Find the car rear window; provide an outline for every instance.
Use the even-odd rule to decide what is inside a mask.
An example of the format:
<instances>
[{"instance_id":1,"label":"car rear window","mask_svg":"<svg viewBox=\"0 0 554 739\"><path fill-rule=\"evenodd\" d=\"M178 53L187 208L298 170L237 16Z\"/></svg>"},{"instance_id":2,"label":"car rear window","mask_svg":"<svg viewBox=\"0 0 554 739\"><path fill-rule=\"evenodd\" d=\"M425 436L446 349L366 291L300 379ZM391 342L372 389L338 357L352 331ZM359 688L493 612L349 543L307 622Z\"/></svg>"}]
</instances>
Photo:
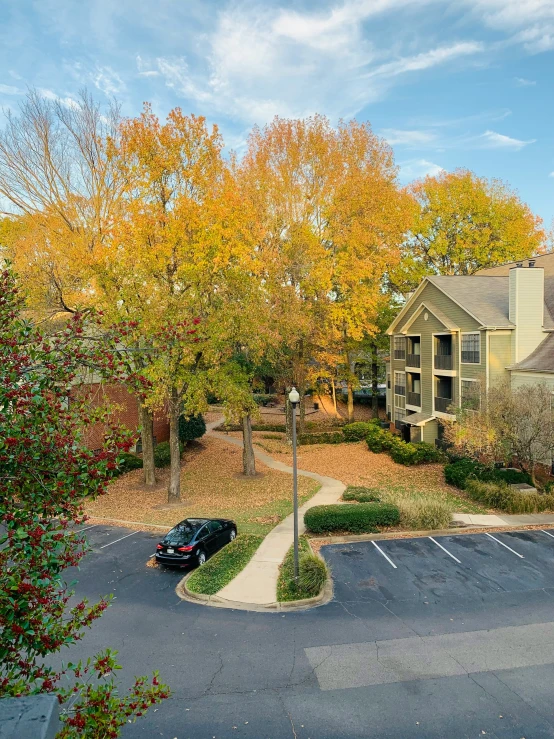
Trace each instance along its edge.
<instances>
[{"instance_id":1,"label":"car rear window","mask_svg":"<svg viewBox=\"0 0 554 739\"><path fill-rule=\"evenodd\" d=\"M177 525L167 534L163 540L165 544L189 544L197 532L203 525L205 521L188 521Z\"/></svg>"}]
</instances>

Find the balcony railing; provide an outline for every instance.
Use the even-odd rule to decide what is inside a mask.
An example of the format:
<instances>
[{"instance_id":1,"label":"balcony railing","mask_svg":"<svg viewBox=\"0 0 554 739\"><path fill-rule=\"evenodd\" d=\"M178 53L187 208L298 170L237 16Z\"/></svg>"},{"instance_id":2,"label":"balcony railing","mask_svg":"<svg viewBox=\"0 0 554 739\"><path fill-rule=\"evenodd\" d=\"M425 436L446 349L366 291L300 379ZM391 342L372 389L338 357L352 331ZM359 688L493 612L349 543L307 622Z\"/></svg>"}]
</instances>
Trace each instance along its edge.
<instances>
[{"instance_id":1,"label":"balcony railing","mask_svg":"<svg viewBox=\"0 0 554 739\"><path fill-rule=\"evenodd\" d=\"M404 360L406 355L406 353L404 349L395 349L394 352L394 359L397 360Z\"/></svg>"},{"instance_id":2,"label":"balcony railing","mask_svg":"<svg viewBox=\"0 0 554 739\"><path fill-rule=\"evenodd\" d=\"M419 393L412 392L408 392L406 398L406 402L410 405L421 407L421 394Z\"/></svg>"},{"instance_id":3,"label":"balcony railing","mask_svg":"<svg viewBox=\"0 0 554 739\"><path fill-rule=\"evenodd\" d=\"M403 396L406 394L406 390L404 385L395 385L394 388L394 394Z\"/></svg>"},{"instance_id":4,"label":"balcony railing","mask_svg":"<svg viewBox=\"0 0 554 739\"><path fill-rule=\"evenodd\" d=\"M434 360L434 365L435 369L452 370L453 368L453 357L450 353L450 355L435 355Z\"/></svg>"},{"instance_id":5,"label":"balcony railing","mask_svg":"<svg viewBox=\"0 0 554 739\"><path fill-rule=\"evenodd\" d=\"M452 398L435 397L435 411L445 413L447 413L449 408L453 402Z\"/></svg>"},{"instance_id":6,"label":"balcony railing","mask_svg":"<svg viewBox=\"0 0 554 739\"><path fill-rule=\"evenodd\" d=\"M406 365L411 367L415 367L419 368L420 366L420 362L421 358L420 355L412 354L408 354L406 360Z\"/></svg>"}]
</instances>

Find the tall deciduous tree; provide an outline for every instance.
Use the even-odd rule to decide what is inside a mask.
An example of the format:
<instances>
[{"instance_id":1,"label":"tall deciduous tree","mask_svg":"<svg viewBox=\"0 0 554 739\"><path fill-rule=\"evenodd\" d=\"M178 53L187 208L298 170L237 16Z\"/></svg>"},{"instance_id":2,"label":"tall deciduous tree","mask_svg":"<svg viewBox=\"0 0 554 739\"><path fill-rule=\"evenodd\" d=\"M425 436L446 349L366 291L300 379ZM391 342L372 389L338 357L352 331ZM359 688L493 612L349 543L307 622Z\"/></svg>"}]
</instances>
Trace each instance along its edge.
<instances>
[{"instance_id":1,"label":"tall deciduous tree","mask_svg":"<svg viewBox=\"0 0 554 739\"><path fill-rule=\"evenodd\" d=\"M545 249L546 237L541 221L519 197L517 193L499 180L487 180L467 170L460 169L453 172L444 171L435 176L429 176L412 184L410 189L418 205L417 215L408 239L404 243L401 262L398 269L391 271L391 281L400 293L414 290L425 274L469 275L484 267L505 263L540 253Z\"/></svg>"},{"instance_id":2,"label":"tall deciduous tree","mask_svg":"<svg viewBox=\"0 0 554 739\"><path fill-rule=\"evenodd\" d=\"M196 413L205 409L207 392L216 384L216 378L237 340L234 316L241 311L240 298L248 279L249 249L242 228L241 203L231 169L222 156L223 143L216 126L210 131L203 117L184 116L179 109L171 111L165 123L160 122L147 105L141 117L123 122L112 156L126 182L124 214L113 228L113 247L118 259L107 261L103 279L116 287L120 305L139 316L141 328L150 341L151 359L146 371L156 388L150 403L167 406L170 425L171 466L168 499L172 503L180 500L180 456L177 421L181 413Z\"/></svg>"},{"instance_id":3,"label":"tall deciduous tree","mask_svg":"<svg viewBox=\"0 0 554 739\"><path fill-rule=\"evenodd\" d=\"M258 248L266 270L266 284L274 299L274 308L288 356L288 384L295 384L302 396L308 382L318 374L318 355L334 350L338 361L350 366L349 346L368 333L377 331L377 317L382 299L381 285L384 273L396 264L400 258L399 245L411 222L411 200L399 187L391 147L371 131L369 124L340 122L334 129L326 117L318 115L304 120L285 120L277 118L263 130L253 129L242 165L242 174L247 184L246 189L265 229Z\"/></svg>"}]
</instances>

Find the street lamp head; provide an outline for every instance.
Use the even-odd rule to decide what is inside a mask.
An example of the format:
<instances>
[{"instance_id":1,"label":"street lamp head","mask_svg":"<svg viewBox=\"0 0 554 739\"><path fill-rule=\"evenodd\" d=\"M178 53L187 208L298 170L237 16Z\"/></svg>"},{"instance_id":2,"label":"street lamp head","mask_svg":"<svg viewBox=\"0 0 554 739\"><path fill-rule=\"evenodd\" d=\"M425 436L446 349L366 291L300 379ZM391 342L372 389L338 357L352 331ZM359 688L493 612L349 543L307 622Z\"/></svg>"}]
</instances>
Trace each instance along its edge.
<instances>
[{"instance_id":1,"label":"street lamp head","mask_svg":"<svg viewBox=\"0 0 554 739\"><path fill-rule=\"evenodd\" d=\"M300 396L298 392L295 387L292 387L292 388L289 394L289 401L294 405L295 405L299 402L300 398Z\"/></svg>"}]
</instances>

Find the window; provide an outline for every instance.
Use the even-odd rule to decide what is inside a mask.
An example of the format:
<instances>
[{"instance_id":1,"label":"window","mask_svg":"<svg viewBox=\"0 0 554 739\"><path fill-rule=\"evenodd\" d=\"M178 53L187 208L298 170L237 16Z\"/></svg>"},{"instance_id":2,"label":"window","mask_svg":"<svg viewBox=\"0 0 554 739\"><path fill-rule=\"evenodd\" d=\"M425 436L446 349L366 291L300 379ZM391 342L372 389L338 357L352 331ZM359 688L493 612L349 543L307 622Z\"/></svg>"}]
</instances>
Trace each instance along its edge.
<instances>
[{"instance_id":1,"label":"window","mask_svg":"<svg viewBox=\"0 0 554 739\"><path fill-rule=\"evenodd\" d=\"M479 410L481 405L480 382L473 380L467 380L461 379L461 408L468 410Z\"/></svg>"},{"instance_id":2,"label":"window","mask_svg":"<svg viewBox=\"0 0 554 739\"><path fill-rule=\"evenodd\" d=\"M462 334L461 343L461 359L462 363L480 364L480 333L469 333L467 334Z\"/></svg>"},{"instance_id":3,"label":"window","mask_svg":"<svg viewBox=\"0 0 554 739\"><path fill-rule=\"evenodd\" d=\"M393 341L394 355L394 359L405 359L406 349L406 338L402 336L395 336Z\"/></svg>"},{"instance_id":4,"label":"window","mask_svg":"<svg viewBox=\"0 0 554 739\"><path fill-rule=\"evenodd\" d=\"M395 372L394 375L395 388L394 389L395 394L405 396L406 392L405 383L405 372Z\"/></svg>"},{"instance_id":5,"label":"window","mask_svg":"<svg viewBox=\"0 0 554 739\"><path fill-rule=\"evenodd\" d=\"M397 421L403 420L406 416L406 411L405 409L395 408L394 420Z\"/></svg>"},{"instance_id":6,"label":"window","mask_svg":"<svg viewBox=\"0 0 554 739\"><path fill-rule=\"evenodd\" d=\"M210 521L208 524L209 528L212 533L215 533L219 531L219 530L223 528L222 524L218 521Z\"/></svg>"},{"instance_id":7,"label":"window","mask_svg":"<svg viewBox=\"0 0 554 739\"><path fill-rule=\"evenodd\" d=\"M390 374L387 374L387 388L390 389L391 389L391 378Z\"/></svg>"}]
</instances>

